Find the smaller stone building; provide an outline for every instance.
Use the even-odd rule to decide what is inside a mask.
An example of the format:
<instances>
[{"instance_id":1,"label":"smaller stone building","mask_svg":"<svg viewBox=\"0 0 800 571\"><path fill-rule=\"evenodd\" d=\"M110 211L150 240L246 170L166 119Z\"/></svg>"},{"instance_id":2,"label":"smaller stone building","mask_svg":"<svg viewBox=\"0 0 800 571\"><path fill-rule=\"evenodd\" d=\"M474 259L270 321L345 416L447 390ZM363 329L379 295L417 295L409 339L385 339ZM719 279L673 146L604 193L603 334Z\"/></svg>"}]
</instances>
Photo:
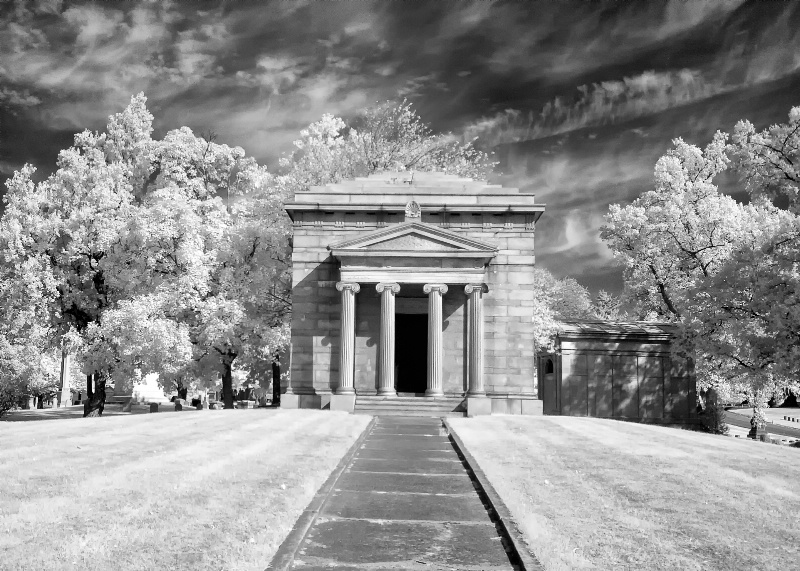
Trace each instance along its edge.
<instances>
[{"instance_id":1,"label":"smaller stone building","mask_svg":"<svg viewBox=\"0 0 800 571\"><path fill-rule=\"evenodd\" d=\"M675 327L668 324L643 322L569 321L562 327L556 338L554 352L539 357L538 378L544 414L611 418L658 423L681 423L694 422L696 418L696 384L692 361L676 356L671 350Z\"/></svg>"}]
</instances>

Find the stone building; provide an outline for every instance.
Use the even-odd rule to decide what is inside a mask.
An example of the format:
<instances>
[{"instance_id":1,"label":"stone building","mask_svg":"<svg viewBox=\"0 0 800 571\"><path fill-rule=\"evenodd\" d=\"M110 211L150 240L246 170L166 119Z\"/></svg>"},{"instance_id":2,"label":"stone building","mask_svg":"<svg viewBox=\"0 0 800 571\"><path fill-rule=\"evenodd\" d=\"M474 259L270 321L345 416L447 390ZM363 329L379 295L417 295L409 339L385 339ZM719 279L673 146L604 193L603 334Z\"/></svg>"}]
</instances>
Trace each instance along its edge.
<instances>
[{"instance_id":1,"label":"stone building","mask_svg":"<svg viewBox=\"0 0 800 571\"><path fill-rule=\"evenodd\" d=\"M539 357L538 375L545 414L612 418L653 423L684 424L696 422L696 383L692 362L672 351L671 346L674 336L674 326L662 323L642 322L576 321L564 323L555 339L553 352Z\"/></svg>"},{"instance_id":2,"label":"stone building","mask_svg":"<svg viewBox=\"0 0 800 571\"><path fill-rule=\"evenodd\" d=\"M467 411L471 415L492 413L541 414L541 401L537 398L533 336L533 306L534 228L546 207L535 202L533 194L443 173L382 173L301 191L286 208L294 223L291 362L291 379L282 398L282 407L352 409L386 407L422 408L438 402L447 411Z\"/></svg>"}]
</instances>

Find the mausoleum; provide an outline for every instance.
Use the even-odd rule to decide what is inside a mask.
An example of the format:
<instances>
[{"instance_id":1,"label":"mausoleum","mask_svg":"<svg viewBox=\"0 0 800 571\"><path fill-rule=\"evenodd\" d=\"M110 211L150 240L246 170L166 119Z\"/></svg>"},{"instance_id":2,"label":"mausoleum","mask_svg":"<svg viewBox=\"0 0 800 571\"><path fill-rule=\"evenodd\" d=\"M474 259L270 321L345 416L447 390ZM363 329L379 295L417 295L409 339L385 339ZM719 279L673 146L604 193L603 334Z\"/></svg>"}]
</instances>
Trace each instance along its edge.
<instances>
[{"instance_id":1,"label":"mausoleum","mask_svg":"<svg viewBox=\"0 0 800 571\"><path fill-rule=\"evenodd\" d=\"M384 173L317 187L298 193L286 208L293 222L293 309L290 357L291 377L282 399L282 407L327 408L342 410L440 407L443 412L542 414L537 393L533 336L533 279L535 226L545 209L529 192L442 173L396 172Z\"/></svg>"},{"instance_id":2,"label":"mausoleum","mask_svg":"<svg viewBox=\"0 0 800 571\"><path fill-rule=\"evenodd\" d=\"M690 424L696 422L696 382L692 360L674 350L672 346L675 335L675 326L667 323L643 322L582 321L575 320L563 323L554 340L553 352L539 356L538 374L540 391L545 414L558 415L603 417L641 422L669 424Z\"/></svg>"}]
</instances>

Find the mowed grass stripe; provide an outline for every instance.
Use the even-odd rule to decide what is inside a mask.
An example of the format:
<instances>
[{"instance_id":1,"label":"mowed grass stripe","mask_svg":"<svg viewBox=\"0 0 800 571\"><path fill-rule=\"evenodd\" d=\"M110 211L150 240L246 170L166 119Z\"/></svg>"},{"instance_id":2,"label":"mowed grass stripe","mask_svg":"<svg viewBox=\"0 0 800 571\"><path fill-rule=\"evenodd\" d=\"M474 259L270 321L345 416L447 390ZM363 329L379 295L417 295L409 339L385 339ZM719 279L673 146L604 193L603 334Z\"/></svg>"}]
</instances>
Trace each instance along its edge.
<instances>
[{"instance_id":1,"label":"mowed grass stripe","mask_svg":"<svg viewBox=\"0 0 800 571\"><path fill-rule=\"evenodd\" d=\"M546 569L612 568L617 569L789 569L799 553L794 539L800 535L800 484L800 450L661 427L586 418L549 418L497 417L451 422L522 527Z\"/></svg>"},{"instance_id":2,"label":"mowed grass stripe","mask_svg":"<svg viewBox=\"0 0 800 571\"><path fill-rule=\"evenodd\" d=\"M17 461L0 463L0 481L9 482L14 492L0 495L0 569L263 569L305 506L344 453L367 424L369 418L318 411L245 410L110 418L0 424L3 446Z\"/></svg>"}]
</instances>

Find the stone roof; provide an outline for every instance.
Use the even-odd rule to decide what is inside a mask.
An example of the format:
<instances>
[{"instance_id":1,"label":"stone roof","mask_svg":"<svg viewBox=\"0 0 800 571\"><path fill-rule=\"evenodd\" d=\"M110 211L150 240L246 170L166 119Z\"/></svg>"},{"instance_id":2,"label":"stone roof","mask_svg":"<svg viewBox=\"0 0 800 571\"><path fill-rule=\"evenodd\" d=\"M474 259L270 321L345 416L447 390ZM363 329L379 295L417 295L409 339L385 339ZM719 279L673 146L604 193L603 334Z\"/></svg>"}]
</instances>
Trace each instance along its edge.
<instances>
[{"instance_id":1,"label":"stone roof","mask_svg":"<svg viewBox=\"0 0 800 571\"><path fill-rule=\"evenodd\" d=\"M286 208L290 213L297 210L373 210L377 209L392 210L404 209L406 204L413 200L419 204L423 212L439 211L443 210L473 212L514 212L535 214L538 218L545 209L545 205L536 203L533 193L522 192L517 188L499 185L441 172L383 172L340 182L312 187L307 191L296 193L292 202L287 203Z\"/></svg>"},{"instance_id":2,"label":"stone roof","mask_svg":"<svg viewBox=\"0 0 800 571\"><path fill-rule=\"evenodd\" d=\"M669 339L675 336L676 325L663 322L629 321L581 320L565 320L559 328L558 337L601 338L640 338L645 337L651 339Z\"/></svg>"}]
</instances>

